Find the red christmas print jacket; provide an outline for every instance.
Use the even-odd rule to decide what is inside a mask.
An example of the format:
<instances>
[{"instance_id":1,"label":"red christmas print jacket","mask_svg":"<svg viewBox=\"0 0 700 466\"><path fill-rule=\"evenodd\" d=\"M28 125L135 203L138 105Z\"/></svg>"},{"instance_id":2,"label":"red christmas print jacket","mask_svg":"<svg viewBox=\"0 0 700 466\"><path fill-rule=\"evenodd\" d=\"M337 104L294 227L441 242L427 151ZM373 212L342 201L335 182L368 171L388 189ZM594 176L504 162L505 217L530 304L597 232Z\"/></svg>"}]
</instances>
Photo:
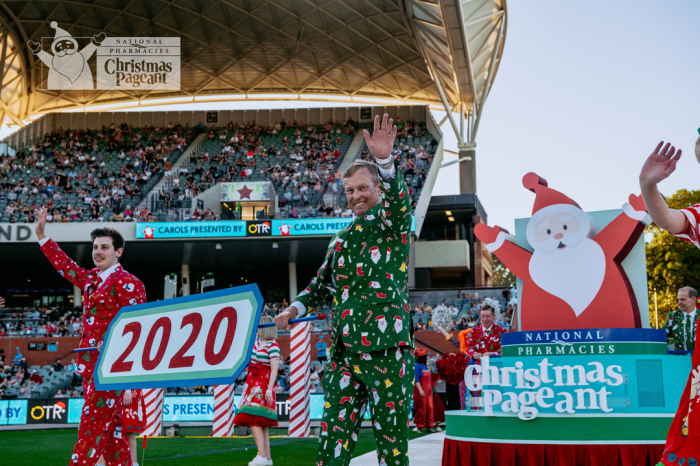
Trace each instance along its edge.
<instances>
[{"instance_id":1,"label":"red christmas print jacket","mask_svg":"<svg viewBox=\"0 0 700 466\"><path fill-rule=\"evenodd\" d=\"M480 325L472 329L467 336L467 344L468 348L467 355L471 358L475 353L479 353L483 354L487 352L495 353L500 355L501 343L501 335L507 332L507 330L500 326L493 324L489 332L484 332L484 328Z\"/></svg>"},{"instance_id":2,"label":"red christmas print jacket","mask_svg":"<svg viewBox=\"0 0 700 466\"><path fill-rule=\"evenodd\" d=\"M83 290L83 302L84 306L83 321L83 328L79 348L96 346L99 342L103 341L109 325L113 319L122 307L146 302L146 297L144 285L139 279L123 270L121 265L106 279L106 283L101 283L96 288L100 272L98 268L88 270L80 267L62 251L58 245L51 238L40 249L59 273L73 284ZM84 352L80 356L77 366L77 373L83 376L84 380L89 381L92 375L97 359L97 354L91 356L91 352Z\"/></svg>"}]
</instances>

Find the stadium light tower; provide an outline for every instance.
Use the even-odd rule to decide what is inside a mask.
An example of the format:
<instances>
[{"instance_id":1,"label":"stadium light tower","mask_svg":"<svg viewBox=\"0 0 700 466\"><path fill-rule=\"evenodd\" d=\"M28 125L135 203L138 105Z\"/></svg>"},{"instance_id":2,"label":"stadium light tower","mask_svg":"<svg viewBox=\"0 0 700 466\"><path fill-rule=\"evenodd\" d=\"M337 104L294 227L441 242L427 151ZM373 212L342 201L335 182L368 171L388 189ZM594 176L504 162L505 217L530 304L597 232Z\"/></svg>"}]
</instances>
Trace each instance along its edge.
<instances>
[{"instance_id":1,"label":"stadium light tower","mask_svg":"<svg viewBox=\"0 0 700 466\"><path fill-rule=\"evenodd\" d=\"M407 11L415 38L421 50L446 113L440 125L448 118L458 140L460 180L460 194L476 193L476 137L485 102L491 89L503 53L507 23L507 11L506 0L407 0ZM456 110L460 115L458 123L452 115Z\"/></svg>"}]
</instances>

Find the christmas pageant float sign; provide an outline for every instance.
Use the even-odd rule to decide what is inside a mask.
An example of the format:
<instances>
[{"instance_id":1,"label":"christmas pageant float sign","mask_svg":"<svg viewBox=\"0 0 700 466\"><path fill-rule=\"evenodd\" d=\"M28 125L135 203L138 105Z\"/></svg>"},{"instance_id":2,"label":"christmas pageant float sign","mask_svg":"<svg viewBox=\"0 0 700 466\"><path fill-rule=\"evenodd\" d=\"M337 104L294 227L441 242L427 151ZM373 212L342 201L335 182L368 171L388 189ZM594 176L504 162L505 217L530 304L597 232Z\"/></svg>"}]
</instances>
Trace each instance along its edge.
<instances>
[{"instance_id":1,"label":"christmas pageant float sign","mask_svg":"<svg viewBox=\"0 0 700 466\"><path fill-rule=\"evenodd\" d=\"M567 466L587 457L585 464L606 464L607 458L628 458L623 464L655 465L660 458L667 433L682 393L683 381L690 369L690 356L668 355L665 332L649 328L645 251L641 235L650 221L642 197L631 194L620 210L585 212L574 200L548 186L548 182L532 172L523 177L523 186L535 194L531 219L515 219L515 237L502 228L478 224L474 234L519 278L518 331L501 335L501 357L485 357L465 371L465 387L477 397L483 409L472 411L447 411L443 465L496 466L502 458L528 458L528 465Z\"/></svg>"},{"instance_id":2,"label":"christmas pageant float sign","mask_svg":"<svg viewBox=\"0 0 700 466\"><path fill-rule=\"evenodd\" d=\"M232 383L249 361L262 308L263 301L257 285L248 285L234 288L167 300L126 307L121 310L110 326L99 358L95 374L97 390L110 390L203 385L222 385ZM94 352L89 352L87 357L98 357Z\"/></svg>"}]
</instances>

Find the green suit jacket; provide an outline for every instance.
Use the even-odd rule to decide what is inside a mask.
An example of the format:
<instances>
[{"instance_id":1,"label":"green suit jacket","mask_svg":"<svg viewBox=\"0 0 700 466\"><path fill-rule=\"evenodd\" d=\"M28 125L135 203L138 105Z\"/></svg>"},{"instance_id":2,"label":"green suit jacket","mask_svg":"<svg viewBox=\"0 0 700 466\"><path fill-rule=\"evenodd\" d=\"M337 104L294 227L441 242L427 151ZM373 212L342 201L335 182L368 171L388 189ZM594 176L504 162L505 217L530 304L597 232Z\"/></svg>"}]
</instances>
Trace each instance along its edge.
<instances>
[{"instance_id":1,"label":"green suit jacket","mask_svg":"<svg viewBox=\"0 0 700 466\"><path fill-rule=\"evenodd\" d=\"M309 310L316 308L331 294L335 304L333 319L334 338L330 350L331 358L341 340L349 351L363 353L401 346L413 346L413 335L408 293L408 266L412 218L410 195L402 175L395 160L396 176L393 180L383 179L381 185L381 202L334 236L330 243L323 263L307 288L295 298Z\"/></svg>"}]
</instances>

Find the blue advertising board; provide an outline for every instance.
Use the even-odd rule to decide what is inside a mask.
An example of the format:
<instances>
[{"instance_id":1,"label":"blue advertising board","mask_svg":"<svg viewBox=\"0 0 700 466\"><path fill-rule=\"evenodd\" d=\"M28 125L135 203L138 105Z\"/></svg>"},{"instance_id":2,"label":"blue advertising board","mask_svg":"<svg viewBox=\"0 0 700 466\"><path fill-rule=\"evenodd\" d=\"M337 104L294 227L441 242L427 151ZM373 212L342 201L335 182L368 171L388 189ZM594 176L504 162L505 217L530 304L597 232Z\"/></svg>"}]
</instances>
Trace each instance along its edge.
<instances>
[{"instance_id":1,"label":"blue advertising board","mask_svg":"<svg viewBox=\"0 0 700 466\"><path fill-rule=\"evenodd\" d=\"M213 238L275 236L279 237L296 236L333 235L347 226L352 222L353 218L310 218L308 219L292 219L276 220L268 221L215 221L187 222L149 222L136 224L136 239L168 239L191 238ZM415 231L415 216L412 216L411 232Z\"/></svg>"},{"instance_id":2,"label":"blue advertising board","mask_svg":"<svg viewBox=\"0 0 700 466\"><path fill-rule=\"evenodd\" d=\"M199 422L214 421L214 397L210 395L203 396L165 396L163 403L163 422ZM319 421L322 417L324 404L324 394L310 394L310 419ZM81 412L84 404L84 399L68 399L68 424L79 424ZM277 410L278 420L285 421L289 419L289 394L277 394ZM21 422L14 422L24 424L26 416L26 401L24 401L24 410L12 413L18 415L24 414ZM240 406L241 396L235 394L234 399L235 409ZM365 413L364 420L370 420L369 408ZM3 401L0 401L0 406L2 406Z\"/></svg>"},{"instance_id":3,"label":"blue advertising board","mask_svg":"<svg viewBox=\"0 0 700 466\"><path fill-rule=\"evenodd\" d=\"M186 238L205 238L228 237L246 237L246 221L212 221L210 222L149 222L136 224L136 239L163 239Z\"/></svg>"},{"instance_id":4,"label":"blue advertising board","mask_svg":"<svg viewBox=\"0 0 700 466\"><path fill-rule=\"evenodd\" d=\"M18 425L27 423L27 414L28 400L0 400L0 425Z\"/></svg>"}]
</instances>

